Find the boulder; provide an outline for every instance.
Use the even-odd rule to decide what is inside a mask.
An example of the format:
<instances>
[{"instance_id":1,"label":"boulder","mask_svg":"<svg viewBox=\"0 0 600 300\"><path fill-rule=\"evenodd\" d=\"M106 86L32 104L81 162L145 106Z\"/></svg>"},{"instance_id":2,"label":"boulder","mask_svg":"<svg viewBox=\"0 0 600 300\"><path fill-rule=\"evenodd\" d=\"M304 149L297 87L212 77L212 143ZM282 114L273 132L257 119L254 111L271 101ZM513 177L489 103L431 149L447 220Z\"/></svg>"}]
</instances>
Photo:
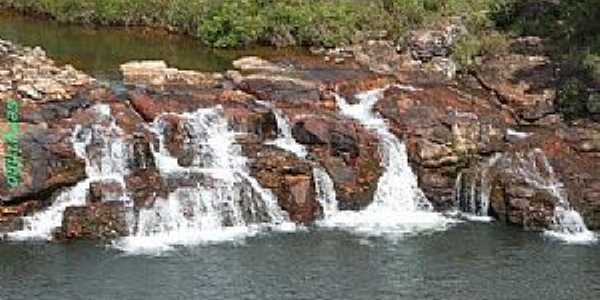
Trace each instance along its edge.
<instances>
[{"instance_id":1,"label":"boulder","mask_svg":"<svg viewBox=\"0 0 600 300\"><path fill-rule=\"evenodd\" d=\"M78 239L101 240L109 240L129 235L127 220L128 210L122 202L107 202L105 203L95 203L80 207L67 207L64 213L62 225L56 235L60 239L65 239L69 240Z\"/></svg>"},{"instance_id":2,"label":"boulder","mask_svg":"<svg viewBox=\"0 0 600 300\"><path fill-rule=\"evenodd\" d=\"M261 145L246 146L245 152L253 158L250 164L252 174L259 182L264 187L272 190L277 197L279 205L289 214L291 220L297 223L304 224L312 224L321 213L321 209L320 205L316 200L315 187L311 164L297 158L292 154L282 150L270 147L262 149Z\"/></svg>"},{"instance_id":3,"label":"boulder","mask_svg":"<svg viewBox=\"0 0 600 300\"><path fill-rule=\"evenodd\" d=\"M309 147L312 158L325 168L332 178L337 194L341 209L359 209L368 206L371 202L377 186L378 179L383 171L380 164L381 160L378 145L378 140L375 135L353 121L342 119L326 114L319 115L311 114L299 114L292 117L293 127L292 133L295 139L300 143Z\"/></svg>"},{"instance_id":4,"label":"boulder","mask_svg":"<svg viewBox=\"0 0 600 300\"><path fill-rule=\"evenodd\" d=\"M179 70L175 68L169 68L164 61L135 61L126 63L120 66L120 69L126 84L159 86L170 85L193 85L211 87L217 85L222 76L218 74L210 74L187 70Z\"/></svg>"}]
</instances>

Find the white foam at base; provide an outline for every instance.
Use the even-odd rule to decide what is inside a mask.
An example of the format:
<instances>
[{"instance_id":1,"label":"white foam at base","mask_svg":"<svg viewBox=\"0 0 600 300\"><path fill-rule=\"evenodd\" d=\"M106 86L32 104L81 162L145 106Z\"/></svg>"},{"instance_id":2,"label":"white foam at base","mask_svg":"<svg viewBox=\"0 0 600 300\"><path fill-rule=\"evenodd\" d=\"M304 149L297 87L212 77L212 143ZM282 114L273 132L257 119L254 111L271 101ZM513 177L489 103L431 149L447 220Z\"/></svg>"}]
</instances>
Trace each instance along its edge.
<instances>
[{"instance_id":1,"label":"white foam at base","mask_svg":"<svg viewBox=\"0 0 600 300\"><path fill-rule=\"evenodd\" d=\"M105 104L94 105L95 114L100 118L99 123L109 122L109 125L93 124L90 129L77 126L74 130L71 141L76 155L85 160L85 170L87 178L79 182L74 186L67 189L58 195L50 207L31 216L23 217L24 229L6 234L9 240L52 240L53 231L62 225L64 211L69 207L76 206L82 206L86 204L90 183L100 181L114 181L125 187L124 177L128 172L127 164L128 154L128 148L122 138L122 131L111 116L111 111L109 106ZM87 147L93 143L95 139L99 139L101 144L101 154L97 159L89 156ZM131 200L125 192L119 200L124 202L127 207L132 205Z\"/></svg>"},{"instance_id":2,"label":"white foam at base","mask_svg":"<svg viewBox=\"0 0 600 300\"><path fill-rule=\"evenodd\" d=\"M361 235L396 238L422 232L441 231L447 229L449 225L457 221L445 217L441 214L432 212L431 205L418 186L416 177L410 168L405 145L395 135L390 132L384 119L373 112L373 107L382 96L385 89L381 89L362 93L355 96L361 103L350 105L343 97L336 95L337 104L343 114L358 121L364 126L376 133L380 140L380 148L383 158L384 173L379 180L373 203L361 211L334 211L319 222L320 226L324 227L345 229ZM413 87L397 86L404 89L414 90Z\"/></svg>"},{"instance_id":3,"label":"white foam at base","mask_svg":"<svg viewBox=\"0 0 600 300\"><path fill-rule=\"evenodd\" d=\"M563 184L556 175L545 153L540 149L535 149L524 155L518 155L516 160L517 166L516 170L518 174L530 184L535 187L546 190L559 201L555 204L553 228L545 231L545 235L562 241L568 243L575 243L582 244L593 243L597 241L597 235L587 228L581 215L572 208Z\"/></svg>"},{"instance_id":4,"label":"white foam at base","mask_svg":"<svg viewBox=\"0 0 600 300\"><path fill-rule=\"evenodd\" d=\"M141 209L138 214L136 231L131 235L114 242L113 247L131 254L149 254L156 255L181 247L223 242L240 242L247 238L266 231L275 231L288 232L296 230L295 224L291 223L286 213L278 206L276 198L271 191L262 187L257 180L250 175L240 146L236 141L236 133L230 130L221 107L202 109L195 112L173 115L183 122L186 139L182 146L194 156L190 166L181 166L176 158L171 155L166 146L164 136L167 124L163 122L164 115L158 118L152 126L159 139L158 149L153 149L156 165L163 178L183 178L195 175L208 180L198 179L193 187L178 187L165 199L157 199L152 207Z\"/></svg>"}]
</instances>

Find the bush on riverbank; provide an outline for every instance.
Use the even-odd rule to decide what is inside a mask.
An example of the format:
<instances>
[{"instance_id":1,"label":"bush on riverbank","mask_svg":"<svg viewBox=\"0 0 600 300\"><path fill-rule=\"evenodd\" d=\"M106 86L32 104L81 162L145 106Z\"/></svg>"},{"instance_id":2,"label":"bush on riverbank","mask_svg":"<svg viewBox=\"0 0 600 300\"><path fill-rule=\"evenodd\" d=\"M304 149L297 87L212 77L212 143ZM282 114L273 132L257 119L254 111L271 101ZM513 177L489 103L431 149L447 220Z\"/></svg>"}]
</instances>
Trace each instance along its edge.
<instances>
[{"instance_id":1,"label":"bush on riverbank","mask_svg":"<svg viewBox=\"0 0 600 300\"><path fill-rule=\"evenodd\" d=\"M353 35L358 31L387 30L393 38L400 38L407 29L434 23L448 16L464 16L471 27L480 27L490 23L486 13L490 6L500 0L313 0L306 1L298 0L0 0L0 4L23 12L47 15L62 22L93 23L108 25L145 25L167 27L196 36L209 45L217 47L236 47L258 42L270 44L288 44L293 42L303 45L337 46L350 43Z\"/></svg>"}]
</instances>

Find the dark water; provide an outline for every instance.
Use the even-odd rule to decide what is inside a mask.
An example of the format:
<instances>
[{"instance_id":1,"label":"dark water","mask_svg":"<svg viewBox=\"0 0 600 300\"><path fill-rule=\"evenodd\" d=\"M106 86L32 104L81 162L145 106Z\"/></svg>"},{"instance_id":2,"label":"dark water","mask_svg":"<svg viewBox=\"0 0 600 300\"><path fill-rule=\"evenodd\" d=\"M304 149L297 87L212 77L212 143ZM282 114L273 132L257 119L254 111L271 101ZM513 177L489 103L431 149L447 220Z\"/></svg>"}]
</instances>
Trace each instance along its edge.
<instances>
[{"instance_id":1,"label":"dark water","mask_svg":"<svg viewBox=\"0 0 600 300\"><path fill-rule=\"evenodd\" d=\"M25 17L5 12L0 12L0 38L9 40L25 46L40 46L47 51L48 55L60 64L70 64L79 69L100 79L111 80L117 80L119 76L118 67L123 63L134 60L144 60L155 59L164 60L171 66L183 69L190 69L211 72L218 72L232 69L231 62L239 57L251 55L257 55L265 57L280 57L306 55L306 51L296 48L276 50L269 48L254 48L242 50L217 50L205 47L197 40L190 37L164 33L157 29L139 28L110 28L102 27L98 28L73 25L58 24L52 21Z\"/></svg>"},{"instance_id":2,"label":"dark water","mask_svg":"<svg viewBox=\"0 0 600 300\"><path fill-rule=\"evenodd\" d=\"M600 299L600 247L566 245L545 239L540 235L492 224L472 224L464 223L444 232L408 238L394 242L381 239L365 239L342 232L314 230L310 232L271 234L246 240L243 244L224 244L183 249L162 257L126 256L107 247L83 243L63 244L0 244L0 298L7 299L312 299Z\"/></svg>"}]
</instances>

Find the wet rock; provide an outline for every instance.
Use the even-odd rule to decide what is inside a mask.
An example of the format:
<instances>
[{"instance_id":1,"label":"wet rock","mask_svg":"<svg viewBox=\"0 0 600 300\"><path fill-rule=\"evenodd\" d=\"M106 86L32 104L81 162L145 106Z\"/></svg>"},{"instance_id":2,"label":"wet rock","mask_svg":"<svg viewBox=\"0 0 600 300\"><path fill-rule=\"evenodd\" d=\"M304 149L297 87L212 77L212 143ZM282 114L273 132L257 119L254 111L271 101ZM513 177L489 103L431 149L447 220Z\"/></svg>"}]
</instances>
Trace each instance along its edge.
<instances>
[{"instance_id":1,"label":"wet rock","mask_svg":"<svg viewBox=\"0 0 600 300\"><path fill-rule=\"evenodd\" d=\"M299 143L307 145L313 158L323 166L332 177L341 209L358 209L366 207L372 202L378 179L383 171L380 165L381 159L378 148L378 140L374 135L353 121L338 119L327 114L319 115L299 114L293 116L293 136Z\"/></svg>"},{"instance_id":2,"label":"wet rock","mask_svg":"<svg viewBox=\"0 0 600 300\"><path fill-rule=\"evenodd\" d=\"M6 233L14 231L21 230L23 226L23 222L21 217L29 215L38 210L41 209L41 205L40 201L31 200L15 205L6 205L0 204L0 233ZM0 239L1 241L1 234Z\"/></svg>"},{"instance_id":3,"label":"wet rock","mask_svg":"<svg viewBox=\"0 0 600 300\"><path fill-rule=\"evenodd\" d=\"M76 156L71 144L71 132L67 130L51 130L38 126L29 126L25 124L20 124L22 128L18 146L21 154L16 158L21 162L20 173L20 180L16 186L9 185L3 165L0 174L0 197L5 202L19 202L29 199L37 199L42 200L61 188L67 186L71 186L85 178L85 162Z\"/></svg>"},{"instance_id":4,"label":"wet rock","mask_svg":"<svg viewBox=\"0 0 600 300\"><path fill-rule=\"evenodd\" d=\"M316 198L311 164L297 158L292 154L284 151L270 147L263 149L258 149L250 147L246 147L245 152L254 159L250 163L252 175L260 182L263 187L270 189L274 192L277 197L279 204L289 215L291 220L297 223L306 224L312 224L321 213L321 208Z\"/></svg>"},{"instance_id":5,"label":"wet rock","mask_svg":"<svg viewBox=\"0 0 600 300\"><path fill-rule=\"evenodd\" d=\"M419 180L419 185L437 210L451 209L454 204L455 184L457 174L468 165L491 152L502 151L505 147L504 137L506 130L506 122L511 119L496 110L485 98L468 97L444 84L427 85L426 88L393 87L386 92L384 98L377 103L376 108L382 116L388 119L392 132L403 139L407 146L409 160Z\"/></svg>"},{"instance_id":6,"label":"wet rock","mask_svg":"<svg viewBox=\"0 0 600 300\"><path fill-rule=\"evenodd\" d=\"M87 201L93 203L104 202L108 202L119 201L123 197L125 192L123 187L120 182L112 180L114 181L99 181L90 183L88 197Z\"/></svg>"},{"instance_id":7,"label":"wet rock","mask_svg":"<svg viewBox=\"0 0 600 300\"><path fill-rule=\"evenodd\" d=\"M131 92L129 98L134 109L148 122L156 120L160 115L171 113L178 114L195 112L199 109L210 108L220 105L231 127L236 131L246 133L248 138L262 141L273 138L277 135L275 117L269 109L255 102L255 98L240 91L230 91L219 89L203 89L197 90L191 89L187 94L176 94L171 92L161 93L146 91L139 91ZM169 130L175 130L173 137L177 139L185 139L185 131L178 116L170 116L166 118L171 125ZM172 140L169 146L176 152L181 141Z\"/></svg>"},{"instance_id":8,"label":"wet rock","mask_svg":"<svg viewBox=\"0 0 600 300\"><path fill-rule=\"evenodd\" d=\"M107 203L94 203L84 207L69 207L65 210L62 225L56 236L60 239L65 239L70 240L75 239L108 240L129 235L127 220L127 211L122 202L109 202Z\"/></svg>"},{"instance_id":9,"label":"wet rock","mask_svg":"<svg viewBox=\"0 0 600 300\"><path fill-rule=\"evenodd\" d=\"M289 77L276 75L258 74L255 74L244 77L241 81L240 86L244 91L254 95L258 98L263 100L275 102L279 101L292 103L313 102L319 101L320 97L319 86L311 81Z\"/></svg>"}]
</instances>

